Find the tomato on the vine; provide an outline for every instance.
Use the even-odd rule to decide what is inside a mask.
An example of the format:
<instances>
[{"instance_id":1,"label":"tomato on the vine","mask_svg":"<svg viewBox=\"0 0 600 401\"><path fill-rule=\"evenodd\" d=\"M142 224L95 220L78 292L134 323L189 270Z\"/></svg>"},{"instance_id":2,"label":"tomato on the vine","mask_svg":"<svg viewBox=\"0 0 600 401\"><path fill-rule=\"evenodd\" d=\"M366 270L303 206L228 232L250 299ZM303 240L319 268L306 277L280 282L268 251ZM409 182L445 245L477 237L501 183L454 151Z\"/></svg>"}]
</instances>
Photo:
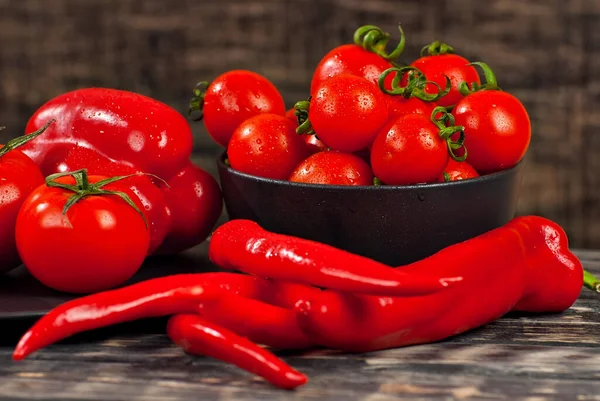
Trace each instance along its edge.
<instances>
[{"instance_id":1,"label":"tomato on the vine","mask_svg":"<svg viewBox=\"0 0 600 401\"><path fill-rule=\"evenodd\" d=\"M100 176L88 176L84 169L76 172L53 175L48 177L45 184L34 190L24 202L18 214L16 226L16 242L19 254L23 262L32 275L45 285L60 291L76 293L90 293L109 289L125 282L139 269L148 251L150 236L143 214L132 201L129 189L115 178L110 179Z\"/></svg>"},{"instance_id":2,"label":"tomato on the vine","mask_svg":"<svg viewBox=\"0 0 600 401\"><path fill-rule=\"evenodd\" d=\"M459 85L463 82L476 83L480 82L479 76L476 70L473 66L467 65L471 63L465 58L455 54L453 48L443 43L436 41L422 49L422 56L410 64L420 70L425 76L428 81L432 81L443 87L447 76L450 80L451 84L450 92L437 101L438 105L446 107L452 106L459 102L463 97L459 90ZM428 84L425 89L426 92L433 94L437 92L439 88L432 84Z\"/></svg>"},{"instance_id":3,"label":"tomato on the vine","mask_svg":"<svg viewBox=\"0 0 600 401\"><path fill-rule=\"evenodd\" d=\"M426 116L430 116L433 110L437 107L436 103L424 101L416 97L412 97L408 99L398 96L386 95L386 100L388 107L388 111L391 118L397 117L408 114L421 114Z\"/></svg>"},{"instance_id":4,"label":"tomato on the vine","mask_svg":"<svg viewBox=\"0 0 600 401\"><path fill-rule=\"evenodd\" d=\"M233 169L246 173L262 177L282 180L287 179L296 166L309 155L307 148L300 135L296 134L296 127L290 120L283 116L271 114L260 114L245 121L237 127L230 140L227 150L228 160Z\"/></svg>"},{"instance_id":5,"label":"tomato on the vine","mask_svg":"<svg viewBox=\"0 0 600 401\"><path fill-rule=\"evenodd\" d=\"M370 145L381 128L388 121L388 110L384 95L375 85L363 78L351 75L339 75L324 81L314 94L310 102L308 117L313 129L324 144L333 149L350 153L364 149Z\"/></svg>"},{"instance_id":6,"label":"tomato on the vine","mask_svg":"<svg viewBox=\"0 0 600 401\"><path fill-rule=\"evenodd\" d=\"M391 61L395 60L403 52L405 45L405 37L400 26L400 41L394 50L389 54L384 51L390 36L377 27L368 25L357 28L354 37L354 44L348 44L336 47L327 53L318 64L312 77L310 93L314 95L323 82L335 76L342 75L353 75L361 77L373 83L377 84L380 75L386 70L393 67ZM388 82L394 77L390 76Z\"/></svg>"},{"instance_id":7,"label":"tomato on the vine","mask_svg":"<svg viewBox=\"0 0 600 401\"><path fill-rule=\"evenodd\" d=\"M315 154L309 157L299 164L289 178L290 181L295 182L318 184L339 185L362 186L372 185L373 181L373 175L369 165L356 155L338 152L339 151L323 151Z\"/></svg>"},{"instance_id":8,"label":"tomato on the vine","mask_svg":"<svg viewBox=\"0 0 600 401\"><path fill-rule=\"evenodd\" d=\"M202 114L196 120L202 119L209 134L215 141L223 147L227 147L230 138L236 128L244 121L256 115L268 113L284 116L286 112L284 101L276 87L266 78L254 72L243 70L234 70L225 73L216 78L209 86L207 82L202 82L194 89L194 96L190 103L190 112L198 111Z\"/></svg>"},{"instance_id":9,"label":"tomato on the vine","mask_svg":"<svg viewBox=\"0 0 600 401\"><path fill-rule=\"evenodd\" d=\"M443 172L438 179L438 182L446 182L464 180L479 177L479 175L475 169L468 163L464 161L459 162L451 158L450 157L448 163L445 168Z\"/></svg>"},{"instance_id":10,"label":"tomato on the vine","mask_svg":"<svg viewBox=\"0 0 600 401\"><path fill-rule=\"evenodd\" d=\"M468 152L468 162L481 174L491 173L513 167L523 158L528 148L531 138L531 125L529 116L523 104L514 96L498 89L494 74L485 63L475 63L484 69L487 83L483 87L476 86L471 94L467 85L462 85L463 91L467 96L456 105L453 112L457 124L465 126L465 146Z\"/></svg>"},{"instance_id":11,"label":"tomato on the vine","mask_svg":"<svg viewBox=\"0 0 600 401\"><path fill-rule=\"evenodd\" d=\"M446 127L443 118L434 118L437 114L445 113L443 107L438 107L432 112L432 116L425 116L421 114L408 114L391 120L379 133L373 144L371 152L371 166L376 177L386 185L407 185L411 184L435 182L442 173L449 160L449 149L455 142L450 138L453 134L460 131L462 127L452 126Z\"/></svg>"}]
</instances>

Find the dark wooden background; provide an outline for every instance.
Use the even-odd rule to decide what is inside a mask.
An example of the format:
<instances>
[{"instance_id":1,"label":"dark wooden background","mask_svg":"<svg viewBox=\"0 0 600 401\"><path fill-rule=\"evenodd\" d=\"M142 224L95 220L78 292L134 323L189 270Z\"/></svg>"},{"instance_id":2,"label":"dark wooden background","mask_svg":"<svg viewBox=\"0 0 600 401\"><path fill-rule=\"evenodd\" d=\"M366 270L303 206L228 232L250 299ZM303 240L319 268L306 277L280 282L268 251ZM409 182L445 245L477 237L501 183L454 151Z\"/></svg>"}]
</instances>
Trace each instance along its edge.
<instances>
[{"instance_id":1,"label":"dark wooden background","mask_svg":"<svg viewBox=\"0 0 600 401\"><path fill-rule=\"evenodd\" d=\"M328 49L350 40L353 31L358 24L371 23L392 31L398 21L404 24L409 43L405 59L414 58L422 45L439 38L453 45L469 59L485 61L495 69L502 87L518 96L527 106L533 122L533 140L529 154L518 213L536 213L554 219L565 227L573 244L579 247L600 247L600 114L596 114L600 101L600 0L217 0L0 0L0 124L9 127L1 135L1 140L21 133L30 114L46 100L65 91L88 86L102 86L126 89L153 96L185 112L190 90L197 81L212 78L228 69L239 68L251 69L267 76L280 88L288 105L306 96L313 68ZM201 124L194 126L197 152L201 155L216 154L218 149L208 140ZM214 171L208 162L205 167Z\"/></svg>"}]
</instances>

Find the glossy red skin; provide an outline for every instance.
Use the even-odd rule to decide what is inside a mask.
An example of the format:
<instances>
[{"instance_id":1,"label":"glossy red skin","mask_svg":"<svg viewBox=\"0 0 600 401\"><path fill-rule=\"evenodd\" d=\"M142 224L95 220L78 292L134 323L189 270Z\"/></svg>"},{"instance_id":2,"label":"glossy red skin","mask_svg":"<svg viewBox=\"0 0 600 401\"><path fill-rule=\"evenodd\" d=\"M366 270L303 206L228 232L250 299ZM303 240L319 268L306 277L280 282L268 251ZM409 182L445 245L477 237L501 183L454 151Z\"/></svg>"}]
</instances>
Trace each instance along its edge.
<instances>
[{"instance_id":1,"label":"glossy red skin","mask_svg":"<svg viewBox=\"0 0 600 401\"><path fill-rule=\"evenodd\" d=\"M393 67L391 63L375 53L370 52L355 44L347 44L335 48L325 55L316 68L311 83L311 94L314 95L323 82L333 77L341 75L352 75L362 77L376 85L381 74L386 70ZM388 79L390 83L393 78L393 74L390 74Z\"/></svg>"},{"instance_id":2,"label":"glossy red skin","mask_svg":"<svg viewBox=\"0 0 600 401\"><path fill-rule=\"evenodd\" d=\"M252 373L256 374L278 387L285 389L293 389L306 383L308 378L289 366L270 352L247 339L219 325L192 314L179 314L170 318L167 327L167 333L170 339L189 353L212 357L237 366Z\"/></svg>"},{"instance_id":3,"label":"glossy red skin","mask_svg":"<svg viewBox=\"0 0 600 401\"><path fill-rule=\"evenodd\" d=\"M289 181L314 184L339 185L362 186L368 186L373 184L373 175L369 165L357 156L335 151L328 151L314 154L299 164L290 176Z\"/></svg>"},{"instance_id":4,"label":"glossy red skin","mask_svg":"<svg viewBox=\"0 0 600 401\"><path fill-rule=\"evenodd\" d=\"M285 117L272 114L261 114L244 121L235 131L230 141L227 152L229 162L232 168L241 172L267 178L286 180L297 165L310 154L300 135L296 134L294 124Z\"/></svg>"},{"instance_id":5,"label":"glossy red skin","mask_svg":"<svg viewBox=\"0 0 600 401\"><path fill-rule=\"evenodd\" d=\"M168 233L157 253L162 254L174 254L202 243L208 237L222 211L222 200L220 188L215 179L201 168L190 162L184 169L165 184L161 184L161 189L171 215L171 225Z\"/></svg>"},{"instance_id":6,"label":"glossy red skin","mask_svg":"<svg viewBox=\"0 0 600 401\"><path fill-rule=\"evenodd\" d=\"M305 143L309 153L312 154L323 151L327 150L327 146L315 135L300 135ZM286 111L286 116L294 125L296 128L298 125L297 118L295 115L295 109L293 108Z\"/></svg>"},{"instance_id":7,"label":"glossy red skin","mask_svg":"<svg viewBox=\"0 0 600 401\"><path fill-rule=\"evenodd\" d=\"M159 180L146 175L134 168L126 164L116 162L101 155L91 149L75 146L69 150L63 159L47 173L73 171L85 168L90 175L100 175L110 177L137 174L141 175L128 178L120 182L120 185L125 185L130 189L133 202L145 213L150 229L150 243L148 254L153 254L164 240L171 226L171 213L162 192L156 184Z\"/></svg>"},{"instance_id":8,"label":"glossy red skin","mask_svg":"<svg viewBox=\"0 0 600 401\"><path fill-rule=\"evenodd\" d=\"M44 126L50 118L55 118L56 122L50 125L45 133L24 145L21 149L36 162L45 176L64 159L69 150L75 146L88 147L117 162L127 164L141 171L155 174L166 180L176 173L186 164L192 152L192 134L188 123L182 115L168 105L142 95L126 91L102 88L87 88L65 93L47 102L34 113L27 125L26 132L32 132Z\"/></svg>"},{"instance_id":9,"label":"glossy red skin","mask_svg":"<svg viewBox=\"0 0 600 401\"><path fill-rule=\"evenodd\" d=\"M0 157L0 220L1 224L0 229L0 272L4 272L12 269L18 266L20 261L15 242L15 227L18 213L21 206L29 194L39 186L44 183L44 178L35 163L28 157L18 150L12 150Z\"/></svg>"},{"instance_id":10,"label":"glossy red skin","mask_svg":"<svg viewBox=\"0 0 600 401\"><path fill-rule=\"evenodd\" d=\"M455 283L447 290L431 296L402 298L396 297L377 297L330 291L324 291L313 301L298 303L299 323L302 329L316 344L345 351L364 352L438 341L486 324L513 310L532 312L558 312L569 308L579 296L583 282L583 270L580 261L570 252L564 231L555 223L537 216L517 217L504 226L467 241L446 248L432 256L398 269L409 271L423 271L444 277L461 276L463 281Z\"/></svg>"},{"instance_id":11,"label":"glossy red skin","mask_svg":"<svg viewBox=\"0 0 600 401\"><path fill-rule=\"evenodd\" d=\"M448 181L453 181L464 180L479 177L479 175L475 169L469 164L466 161L460 162L457 161L452 158L449 158L448 163L444 169L443 173L438 178L438 182L447 182L445 175L446 173L448 177Z\"/></svg>"},{"instance_id":12,"label":"glossy red skin","mask_svg":"<svg viewBox=\"0 0 600 401\"><path fill-rule=\"evenodd\" d=\"M446 88L446 80L444 75L448 76L451 82L451 88L448 94L437 101L438 105L446 107L454 105L463 98L458 89L460 83L466 82L470 85L473 82L480 83L480 79L476 69L472 66L466 66L470 63L467 59L455 54L444 54L446 55L425 56L418 59L411 64L422 72L428 80L437 83L442 88ZM425 93L437 94L439 90L434 84L428 84L425 89Z\"/></svg>"},{"instance_id":13,"label":"glossy red skin","mask_svg":"<svg viewBox=\"0 0 600 401\"><path fill-rule=\"evenodd\" d=\"M322 142L332 149L350 153L364 149L370 145L381 128L388 121L388 111L386 101L381 91L364 78L350 75L339 75L324 81L315 92L311 100L309 112L309 118L315 131Z\"/></svg>"},{"instance_id":14,"label":"glossy red skin","mask_svg":"<svg viewBox=\"0 0 600 401\"><path fill-rule=\"evenodd\" d=\"M73 293L90 293L109 289L125 282L138 270L147 254L151 237L143 219L136 210L116 196L93 196L85 197L70 208L65 217L62 212L64 205L73 192L58 188L53 188L42 185L32 192L24 203L18 214L16 226L16 242L20 257L31 274L46 286L61 291ZM115 183L103 187L107 189L126 191L126 186ZM72 184L76 183L72 177L63 177L56 181ZM96 182L106 177L100 176L89 176L90 182Z\"/></svg>"},{"instance_id":15,"label":"glossy red skin","mask_svg":"<svg viewBox=\"0 0 600 401\"><path fill-rule=\"evenodd\" d=\"M241 123L254 116L267 113L284 116L286 112L285 105L282 97L274 85L264 77L254 72L243 70L233 70L225 73L216 78L208 87L204 98L203 113L203 121L210 136L223 147L227 147L232 134Z\"/></svg>"},{"instance_id":16,"label":"glossy red skin","mask_svg":"<svg viewBox=\"0 0 600 401\"><path fill-rule=\"evenodd\" d=\"M371 165L374 175L387 185L405 185L421 183L435 182L443 171L448 162L449 157L446 142L440 138L438 128L433 124L428 116L417 114L407 114L393 120L381 130L373 144L371 152Z\"/></svg>"},{"instance_id":17,"label":"glossy red skin","mask_svg":"<svg viewBox=\"0 0 600 401\"><path fill-rule=\"evenodd\" d=\"M531 125L528 113L523 105L515 96L503 91L485 90L471 94L458 103L453 111L457 125L465 126L465 146L468 152L468 161L481 175L510 168L517 164L524 156L528 148L531 138Z\"/></svg>"},{"instance_id":18,"label":"glossy red skin","mask_svg":"<svg viewBox=\"0 0 600 401\"><path fill-rule=\"evenodd\" d=\"M401 96L387 95L385 97L388 107L389 118L391 119L408 114L422 114L430 117L437 104L433 102L426 102L420 99L413 97L407 99Z\"/></svg>"}]
</instances>

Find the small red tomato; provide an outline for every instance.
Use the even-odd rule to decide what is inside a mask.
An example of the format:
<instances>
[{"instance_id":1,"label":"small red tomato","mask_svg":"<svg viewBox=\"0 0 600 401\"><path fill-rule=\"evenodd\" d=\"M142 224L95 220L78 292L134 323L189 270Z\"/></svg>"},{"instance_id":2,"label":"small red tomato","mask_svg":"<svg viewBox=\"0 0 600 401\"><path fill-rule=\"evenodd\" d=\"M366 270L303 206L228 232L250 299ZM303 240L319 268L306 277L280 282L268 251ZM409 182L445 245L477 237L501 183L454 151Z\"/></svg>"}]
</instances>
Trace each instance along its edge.
<instances>
[{"instance_id":1,"label":"small red tomato","mask_svg":"<svg viewBox=\"0 0 600 401\"><path fill-rule=\"evenodd\" d=\"M309 153L312 154L323 151L327 150L327 146L315 135L302 134L301 136L306 146ZM295 114L295 109L293 108L286 111L286 117L294 124L294 128L298 126L298 122L297 118Z\"/></svg>"},{"instance_id":2,"label":"small red tomato","mask_svg":"<svg viewBox=\"0 0 600 401\"><path fill-rule=\"evenodd\" d=\"M165 199L171 212L171 224L170 229L163 243L156 253L163 254L171 254L179 252L199 244L205 240L210 233L222 211L222 199L220 189L215 179L201 168L189 162L187 166L165 184L160 184Z\"/></svg>"},{"instance_id":3,"label":"small red tomato","mask_svg":"<svg viewBox=\"0 0 600 401\"><path fill-rule=\"evenodd\" d=\"M475 169L471 165L464 161L462 162L458 162L451 158L450 157L448 163L443 172L438 179L438 182L446 182L462 180L479 177L479 175Z\"/></svg>"},{"instance_id":4,"label":"small red tomato","mask_svg":"<svg viewBox=\"0 0 600 401\"><path fill-rule=\"evenodd\" d=\"M366 50L355 44L347 44L335 48L325 55L318 65L313 75L311 86L311 94L315 94L318 89L326 80L339 75L353 75L361 77L376 85L381 74L386 70L393 67L390 61L386 60L377 54ZM390 75L389 81L394 78Z\"/></svg>"},{"instance_id":5,"label":"small red tomato","mask_svg":"<svg viewBox=\"0 0 600 401\"><path fill-rule=\"evenodd\" d=\"M436 181L446 165L449 158L446 141L440 137L439 130L429 117L421 114L407 114L393 120L381 130L373 144L371 152L371 164L374 175L387 185L403 185L432 182Z\"/></svg>"},{"instance_id":6,"label":"small red tomato","mask_svg":"<svg viewBox=\"0 0 600 401\"><path fill-rule=\"evenodd\" d=\"M195 97L191 103L191 110L201 109L205 126L210 136L221 146L226 147L235 129L244 121L256 115L267 113L284 116L286 112L285 105L281 95L273 84L264 77L254 72L243 70L233 70L218 76L208 87L205 92L200 88L196 89Z\"/></svg>"},{"instance_id":7,"label":"small red tomato","mask_svg":"<svg viewBox=\"0 0 600 401\"><path fill-rule=\"evenodd\" d=\"M388 119L388 110L383 93L375 86L363 78L350 75L339 75L325 81L316 91L310 103L309 114L309 119L320 140L330 148L350 153L367 148L373 141L378 132Z\"/></svg>"},{"instance_id":8,"label":"small red tomato","mask_svg":"<svg viewBox=\"0 0 600 401\"><path fill-rule=\"evenodd\" d=\"M246 173L262 177L283 180L287 179L297 164L309 155L308 150L300 135L296 134L295 127L290 120L285 117L272 114L261 114L244 121L234 132L228 146L227 153L230 165L234 169Z\"/></svg>"},{"instance_id":9,"label":"small red tomato","mask_svg":"<svg viewBox=\"0 0 600 401\"><path fill-rule=\"evenodd\" d=\"M22 261L34 277L47 286L60 291L75 293L88 293L106 290L124 283L138 270L147 254L150 241L150 235L140 211L118 196L109 194L93 195L92 187L106 177L90 175L86 181L81 174L79 183L71 176L60 177L50 181L58 184L76 186L77 192L63 187L39 186L25 201L17 217L16 230L16 244ZM120 192L127 195L127 188L118 181L95 189ZM70 206L64 215L65 203L74 196L81 196L79 200Z\"/></svg>"},{"instance_id":10,"label":"small red tomato","mask_svg":"<svg viewBox=\"0 0 600 401\"><path fill-rule=\"evenodd\" d=\"M288 180L295 182L317 184L340 185L363 186L373 185L373 175L370 167L362 159L355 155L343 153L335 151L326 151L317 153L309 157L298 165Z\"/></svg>"},{"instance_id":11,"label":"small red tomato","mask_svg":"<svg viewBox=\"0 0 600 401\"><path fill-rule=\"evenodd\" d=\"M471 83L473 82L480 83L480 79L476 69L472 66L467 65L470 63L467 59L455 54L439 52L439 42L434 42L429 48L429 55L421 57L413 62L411 66L415 67L423 73L428 81L434 82L444 88L446 84L446 76L450 79L451 85L449 93L437 101L438 105L446 107L452 106L459 102L463 97L459 90L460 83L465 82ZM432 84L428 84L425 88L426 93L433 94L438 93L439 88ZM448 46L447 51L453 51Z\"/></svg>"},{"instance_id":12,"label":"small red tomato","mask_svg":"<svg viewBox=\"0 0 600 401\"><path fill-rule=\"evenodd\" d=\"M436 103L424 101L415 97L411 97L407 99L401 96L386 95L385 97L387 102L390 119L407 114L423 114L429 117L437 105Z\"/></svg>"},{"instance_id":13,"label":"small red tomato","mask_svg":"<svg viewBox=\"0 0 600 401\"><path fill-rule=\"evenodd\" d=\"M457 125L465 126L465 147L468 153L468 161L481 175L510 168L517 164L524 156L528 148L531 137L531 126L529 117L525 108L519 100L509 93L497 90L483 90L467 96L455 106L453 113Z\"/></svg>"}]
</instances>

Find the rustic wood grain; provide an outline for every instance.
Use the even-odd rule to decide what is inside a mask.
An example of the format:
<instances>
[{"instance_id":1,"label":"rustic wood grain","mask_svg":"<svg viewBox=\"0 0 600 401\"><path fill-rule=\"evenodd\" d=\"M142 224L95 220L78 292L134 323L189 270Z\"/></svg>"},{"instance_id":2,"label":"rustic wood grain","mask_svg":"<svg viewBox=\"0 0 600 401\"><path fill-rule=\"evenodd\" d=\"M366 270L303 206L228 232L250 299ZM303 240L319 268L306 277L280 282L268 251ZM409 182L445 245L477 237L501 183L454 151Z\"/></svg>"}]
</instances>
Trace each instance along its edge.
<instances>
[{"instance_id":1,"label":"rustic wood grain","mask_svg":"<svg viewBox=\"0 0 600 401\"><path fill-rule=\"evenodd\" d=\"M286 352L280 354L282 358L309 376L310 383L294 392L274 389L259 379L233 366L208 358L187 355L173 345L163 333L164 320L157 319L148 333L146 329L148 321L121 326L112 331L94 332L49 347L18 363L10 361L14 337L7 341L12 321L1 321L0 339L6 340L0 346L0 399L5 400L200 400L345 400L352 401L493 399L498 400L598 400L600 392L600 298L589 290L583 290L575 305L562 314L534 315L512 314L486 326L442 342L362 354L345 354L324 350L314 350L303 353ZM588 270L600 275L600 251L578 251L579 256ZM197 248L193 258L205 258L205 248Z\"/></svg>"},{"instance_id":2,"label":"rustic wood grain","mask_svg":"<svg viewBox=\"0 0 600 401\"><path fill-rule=\"evenodd\" d=\"M573 244L579 247L600 247L600 137L597 132L600 127L600 83L597 72L600 67L600 2L593 0L368 0L226 0L216 1L182 0L178 1L158 0L0 0L0 123L10 128L0 134L2 140L22 132L28 117L41 103L62 92L85 86L106 86L133 90L165 101L183 112L192 86L200 79L211 79L227 69L242 68L254 70L267 76L280 88L288 105L306 96L312 71L322 55L332 47L350 40L353 29L359 24L375 23L392 32L398 22L403 22L409 42L404 59L414 58L422 45L441 37L470 59L487 61L496 71L502 87L522 99L530 113L534 130L533 141L528 155L519 213L536 213L552 218L565 227ZM201 124L195 124L196 152L215 154L217 149L207 136Z\"/></svg>"}]
</instances>

